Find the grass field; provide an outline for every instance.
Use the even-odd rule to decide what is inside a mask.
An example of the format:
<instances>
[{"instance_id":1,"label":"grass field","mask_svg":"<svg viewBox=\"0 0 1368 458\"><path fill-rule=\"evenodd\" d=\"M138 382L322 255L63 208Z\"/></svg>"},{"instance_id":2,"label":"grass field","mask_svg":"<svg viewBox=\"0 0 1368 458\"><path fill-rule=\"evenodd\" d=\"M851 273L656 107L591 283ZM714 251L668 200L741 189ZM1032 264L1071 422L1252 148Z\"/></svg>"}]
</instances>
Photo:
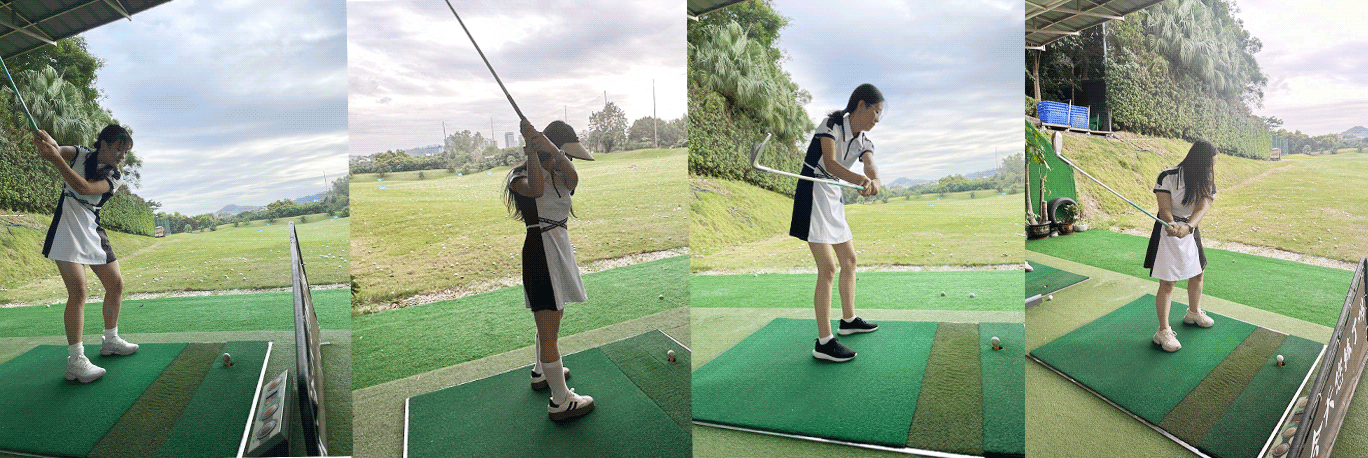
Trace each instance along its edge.
<instances>
[{"instance_id":1,"label":"grass field","mask_svg":"<svg viewBox=\"0 0 1368 458\"><path fill-rule=\"evenodd\" d=\"M535 329L530 312L525 308L521 286L461 298L374 314L358 315L353 318L355 350L353 363L356 369L355 389L362 388L508 351L531 344ZM588 302L568 304L559 334L566 336L688 305L687 258L679 256L585 275L583 279L588 298Z\"/></svg>"},{"instance_id":2,"label":"grass field","mask_svg":"<svg viewBox=\"0 0 1368 458\"><path fill-rule=\"evenodd\" d=\"M241 227L222 225L215 231L181 233L159 239L118 233L109 233L124 278L125 295L174 291L206 291L287 287L291 284L289 261L288 221L295 221L310 281L314 285L346 283L349 276L348 255L349 218L330 219L324 214L306 215L307 222L301 224L298 218L282 219L269 226L263 221L255 221ZM1 257L9 256L18 262L0 264L0 303L21 302L32 304L65 303L66 293L53 262L42 257L41 252L50 217L30 214L29 220L35 227L10 227L8 232L0 231ZM89 297L102 297L103 289L94 275L87 271ZM23 272L12 277L2 275L15 270Z\"/></svg>"},{"instance_id":3,"label":"grass field","mask_svg":"<svg viewBox=\"0 0 1368 458\"><path fill-rule=\"evenodd\" d=\"M892 199L887 203L854 204L844 207L854 235L854 244L861 265L936 265L969 266L1012 264L1021 262L1019 212L1021 195L999 195L991 191L978 191L973 199L968 192L950 194L941 200L935 195ZM745 272L795 268L812 268L811 252L806 244L788 235L793 199L743 183L724 180L692 178L693 195L690 202L692 232L690 242L693 271L722 270Z\"/></svg>"},{"instance_id":4,"label":"grass field","mask_svg":"<svg viewBox=\"0 0 1368 458\"><path fill-rule=\"evenodd\" d=\"M1293 155L1276 162L1250 160L1222 154L1215 165L1218 193L1211 210L1203 221L1203 236L1214 240L1231 241L1356 263L1368 250L1368 193L1353 191L1368 187L1368 154L1346 153L1315 156ZM1131 143L1152 151L1137 151L1128 143L1089 136L1066 135L1064 154L1082 168L1144 208L1154 209L1153 182L1159 171L1177 165L1185 155L1191 144L1178 140L1127 136ZM1093 182L1081 176L1076 179L1085 220L1093 222L1095 227L1137 228L1147 230L1153 225L1151 220Z\"/></svg>"},{"instance_id":5,"label":"grass field","mask_svg":"<svg viewBox=\"0 0 1368 458\"><path fill-rule=\"evenodd\" d=\"M352 233L353 275L360 288L357 298L360 304L381 302L427 292L440 291L503 278L517 277L520 273L520 252L526 226L510 218L501 196L508 167L490 171L461 177L441 170L424 170L425 179L417 179L418 172L389 174L381 181L373 174L356 175L351 182L351 197L358 222ZM575 196L574 211L569 227L579 263L682 247L688 244L687 212L684 208L686 149L647 150L599 155L596 162L575 162L581 180Z\"/></svg>"}]
</instances>

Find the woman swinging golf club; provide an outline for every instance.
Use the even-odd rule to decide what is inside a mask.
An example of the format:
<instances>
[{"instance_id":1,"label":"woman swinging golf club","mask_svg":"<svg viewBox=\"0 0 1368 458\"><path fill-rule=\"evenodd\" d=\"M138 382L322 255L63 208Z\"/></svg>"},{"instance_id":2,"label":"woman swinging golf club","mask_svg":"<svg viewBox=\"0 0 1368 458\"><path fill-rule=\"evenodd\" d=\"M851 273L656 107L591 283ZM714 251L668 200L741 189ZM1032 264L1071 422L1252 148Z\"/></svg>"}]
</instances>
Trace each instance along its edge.
<instances>
[{"instance_id":1,"label":"woman swinging golf club","mask_svg":"<svg viewBox=\"0 0 1368 458\"><path fill-rule=\"evenodd\" d=\"M1158 204L1158 217L1173 226L1165 227L1156 221L1151 235L1144 266L1151 269L1150 275L1160 281L1156 301L1156 311L1160 326L1152 341L1170 353L1180 349L1181 345L1168 322L1172 293L1176 281L1188 279L1188 308L1182 323L1208 328L1215 323L1200 307L1202 292L1203 271L1207 262L1201 244L1199 223L1209 208L1216 193L1213 170L1217 149L1208 141L1198 141L1190 149L1186 157L1178 166L1162 171L1159 175L1154 190Z\"/></svg>"},{"instance_id":2,"label":"woman swinging golf club","mask_svg":"<svg viewBox=\"0 0 1368 458\"><path fill-rule=\"evenodd\" d=\"M562 121L555 121L547 126L544 133L536 131L528 120L523 119L521 129L526 142L527 160L509 172L505 192L505 200L513 217L526 223L527 232L522 252L523 280L526 307L532 310L537 332L535 337L537 356L531 374L531 387L536 390L550 388L552 394L547 409L550 420L561 420L586 415L594 409L593 397L574 393L565 383L571 371L563 366L557 343L560 324L566 302L582 302L587 300L566 226L569 215L573 214L571 198L578 184L578 175L569 157L592 160L592 156L581 146L573 129Z\"/></svg>"},{"instance_id":3,"label":"woman swinging golf club","mask_svg":"<svg viewBox=\"0 0 1368 458\"><path fill-rule=\"evenodd\" d=\"M874 331L878 326L855 315L854 304L856 258L852 234L845 218L841 188L831 184L799 180L795 194L790 234L808 243L818 270L814 296L814 307L818 329L818 337L812 354L814 358L837 362L851 361L857 354L843 345L831 333L830 311L832 287L839 261L842 310L839 333L845 335ZM884 97L876 87L870 84L862 84L853 91L845 109L832 112L814 133L805 158L801 175L829 179L839 179L862 186L861 196L877 195L881 186L873 159L874 146L864 134L879 122L884 108ZM863 162L865 175L861 175L850 170L857 159Z\"/></svg>"},{"instance_id":4,"label":"woman swinging golf club","mask_svg":"<svg viewBox=\"0 0 1368 458\"><path fill-rule=\"evenodd\" d=\"M123 183L118 169L133 144L130 134L122 126L110 124L99 133L94 150L83 146L61 146L45 131L36 131L35 141L40 157L48 161L61 175L65 183L44 244L43 254L55 261L68 293L63 320L70 353L64 378L89 384L104 375L106 370L93 364L84 354L82 340L86 294L86 281L84 266L89 265L105 289L103 304L104 331L100 352L102 356L133 354L139 347L119 338L117 325L121 304L123 281L117 261L105 232L99 223L100 209Z\"/></svg>"}]
</instances>

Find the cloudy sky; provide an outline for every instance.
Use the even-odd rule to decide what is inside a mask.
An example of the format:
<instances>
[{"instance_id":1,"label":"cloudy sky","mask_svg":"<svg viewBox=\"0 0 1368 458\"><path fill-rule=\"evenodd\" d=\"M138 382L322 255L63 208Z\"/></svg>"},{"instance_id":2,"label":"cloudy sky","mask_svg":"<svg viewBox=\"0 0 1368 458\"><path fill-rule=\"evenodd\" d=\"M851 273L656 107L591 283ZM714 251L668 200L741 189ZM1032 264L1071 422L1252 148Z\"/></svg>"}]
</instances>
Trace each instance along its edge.
<instances>
[{"instance_id":1,"label":"cloudy sky","mask_svg":"<svg viewBox=\"0 0 1368 458\"><path fill-rule=\"evenodd\" d=\"M626 2L606 0L553 3L525 0L463 0L452 3L525 115L539 128L562 117L580 132L587 130L589 115L604 107L604 96L625 111L629 122L652 113L652 82L654 78L657 117L675 119L686 113L684 7L679 1ZM388 150L441 144L444 132L468 130L490 135L492 124L502 147L504 132L517 131L518 118L445 2L432 0L370 1L347 1L350 119L350 155L365 155Z\"/></svg>"},{"instance_id":2,"label":"cloudy sky","mask_svg":"<svg viewBox=\"0 0 1368 458\"><path fill-rule=\"evenodd\" d=\"M85 33L90 52L107 62L97 74L97 85L107 96L103 103L121 123L132 127L136 153L143 157L142 186L134 191L147 199L162 202L162 211L194 215L214 211L228 204L261 206L277 200L307 196L324 190L324 173L331 180L347 172L346 156L345 9L339 0L244 0L229 2L210 0L175 0L134 16L132 21L117 21Z\"/></svg>"},{"instance_id":3,"label":"cloudy sky","mask_svg":"<svg viewBox=\"0 0 1368 458\"><path fill-rule=\"evenodd\" d=\"M1265 93L1264 108L1255 112L1261 116L1275 116L1285 121L1283 128L1313 135L1339 133L1355 126L1368 126L1368 52L1368 34L1363 33L1368 20L1368 3L1331 0L1305 0L1296 2L1294 7L1281 0L1240 0L1238 17L1244 21L1246 29L1263 42L1263 51L1255 55L1269 80Z\"/></svg>"},{"instance_id":4,"label":"cloudy sky","mask_svg":"<svg viewBox=\"0 0 1368 458\"><path fill-rule=\"evenodd\" d=\"M844 108L852 89L865 82L878 86L887 99L882 121L867 134L874 143L883 182L898 178L937 179L950 174L965 174L996 168L999 158L1014 153L1021 148L1022 23L1024 3L1019 0L980 0L956 2L921 2L882 0L836 3L795 0L775 0L775 9L791 19L778 44L791 58L782 65L814 98L806 108L815 123L831 111Z\"/></svg>"}]
</instances>

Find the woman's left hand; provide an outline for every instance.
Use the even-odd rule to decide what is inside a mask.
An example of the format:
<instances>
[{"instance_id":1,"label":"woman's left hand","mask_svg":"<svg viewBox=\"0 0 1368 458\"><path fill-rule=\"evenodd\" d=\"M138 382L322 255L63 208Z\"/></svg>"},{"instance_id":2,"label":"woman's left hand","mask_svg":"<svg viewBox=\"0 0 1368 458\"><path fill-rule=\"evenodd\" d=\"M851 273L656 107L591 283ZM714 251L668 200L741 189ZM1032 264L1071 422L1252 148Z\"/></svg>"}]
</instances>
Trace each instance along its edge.
<instances>
[{"instance_id":1,"label":"woman's left hand","mask_svg":"<svg viewBox=\"0 0 1368 458\"><path fill-rule=\"evenodd\" d=\"M1191 234L1193 229L1188 223L1184 223L1176 227L1177 237L1179 238L1183 238Z\"/></svg>"},{"instance_id":2,"label":"woman's left hand","mask_svg":"<svg viewBox=\"0 0 1368 458\"><path fill-rule=\"evenodd\" d=\"M40 130L34 134L34 141L38 151L39 157L51 161L64 161L61 155L60 146L46 131Z\"/></svg>"}]
</instances>

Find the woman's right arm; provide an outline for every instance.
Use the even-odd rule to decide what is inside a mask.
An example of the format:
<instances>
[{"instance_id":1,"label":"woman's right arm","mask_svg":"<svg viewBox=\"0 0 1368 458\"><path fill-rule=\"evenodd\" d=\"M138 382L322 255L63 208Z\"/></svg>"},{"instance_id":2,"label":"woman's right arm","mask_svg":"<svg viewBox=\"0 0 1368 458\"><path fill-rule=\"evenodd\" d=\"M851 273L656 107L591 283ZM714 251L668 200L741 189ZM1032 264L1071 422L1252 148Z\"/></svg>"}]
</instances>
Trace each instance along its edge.
<instances>
[{"instance_id":1,"label":"woman's right arm","mask_svg":"<svg viewBox=\"0 0 1368 458\"><path fill-rule=\"evenodd\" d=\"M40 130L35 136L35 141L40 157L50 162L63 178L66 183L77 193L83 195L93 195L102 194L111 190L111 185L108 180L89 181L72 169L68 162L75 157L77 150L74 146L59 146L55 140L44 131Z\"/></svg>"},{"instance_id":2,"label":"woman's right arm","mask_svg":"<svg viewBox=\"0 0 1368 458\"><path fill-rule=\"evenodd\" d=\"M862 175L851 171L836 161L835 156L836 145L834 138L823 136L819 138L819 142L822 149L822 159L825 170L840 179L866 188L870 188L870 179Z\"/></svg>"},{"instance_id":3,"label":"woman's right arm","mask_svg":"<svg viewBox=\"0 0 1368 458\"><path fill-rule=\"evenodd\" d=\"M1172 214L1172 196L1170 192L1165 190L1156 190L1155 194L1158 206L1158 210L1157 214L1158 218L1169 224L1164 229L1169 235L1177 237L1178 235L1174 225Z\"/></svg>"}]
</instances>

